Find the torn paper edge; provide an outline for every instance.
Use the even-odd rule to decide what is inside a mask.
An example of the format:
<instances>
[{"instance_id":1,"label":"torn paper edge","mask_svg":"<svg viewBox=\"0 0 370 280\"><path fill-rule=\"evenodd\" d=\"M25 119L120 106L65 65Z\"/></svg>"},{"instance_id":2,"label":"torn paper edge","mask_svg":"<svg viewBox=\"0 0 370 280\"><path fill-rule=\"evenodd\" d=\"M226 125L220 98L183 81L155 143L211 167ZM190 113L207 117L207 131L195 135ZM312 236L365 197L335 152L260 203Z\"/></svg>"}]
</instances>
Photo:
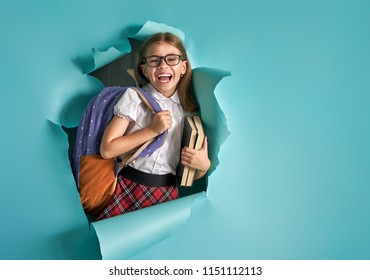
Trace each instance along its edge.
<instances>
[{"instance_id":1,"label":"torn paper edge","mask_svg":"<svg viewBox=\"0 0 370 280\"><path fill-rule=\"evenodd\" d=\"M126 254L124 257L128 257L141 251L166 238L181 224L185 223L189 218L191 214L191 206L194 200L191 200L191 204L187 205L187 210L183 216L178 219L175 223L171 225L171 229L166 231L166 233L153 243L147 244L146 245L134 250L130 254ZM93 51L94 58L95 64L95 69L101 67L100 64L108 63L112 61L125 54L112 47L107 50L102 52L98 51ZM204 192L200 193L185 197L175 200L174 203L178 203L182 202L187 199L196 199L194 198L201 194L205 199L205 193ZM100 245L101 247L101 236L98 224L90 224L92 230L94 230L99 240ZM148 36L142 34L146 34L148 27L149 26L145 25L143 27L134 38L138 38L141 36ZM152 212L155 206L153 206L146 209L142 209L139 211L148 211ZM104 253L104 249L101 248L101 254L103 259L108 259ZM217 85L226 75L225 75L219 79L214 88L215 89ZM170 206L164 203L157 206L160 207ZM157 25L152 22L148 22L152 25L160 26L162 28L162 24ZM50 121L57 125L61 126L64 124L59 124L51 120ZM168 31L170 31L178 34L178 31L174 32L170 27ZM224 141L225 141L227 137L221 142L221 146ZM184 40L185 36L179 36ZM127 216L131 213L127 213L129 214L126 214ZM153 32L150 33L153 34ZM124 217L124 215L121 216Z\"/></svg>"},{"instance_id":2,"label":"torn paper edge","mask_svg":"<svg viewBox=\"0 0 370 280\"><path fill-rule=\"evenodd\" d=\"M92 227L97 235L99 242L103 260L122 259L126 259L148 248L169 237L177 229L187 221L191 215L193 204L197 201L206 197L204 192L196 194L135 211L118 216L92 223Z\"/></svg>"}]
</instances>

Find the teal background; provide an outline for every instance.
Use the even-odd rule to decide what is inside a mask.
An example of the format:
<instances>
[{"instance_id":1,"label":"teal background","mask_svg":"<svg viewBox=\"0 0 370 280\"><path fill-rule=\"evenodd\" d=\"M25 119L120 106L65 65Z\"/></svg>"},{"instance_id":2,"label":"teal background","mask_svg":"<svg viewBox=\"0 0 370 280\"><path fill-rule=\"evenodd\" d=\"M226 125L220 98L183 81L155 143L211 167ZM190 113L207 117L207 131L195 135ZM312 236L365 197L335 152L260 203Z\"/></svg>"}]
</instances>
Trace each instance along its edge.
<instances>
[{"instance_id":1,"label":"teal background","mask_svg":"<svg viewBox=\"0 0 370 280\"><path fill-rule=\"evenodd\" d=\"M219 156L220 164L208 179L207 199L194 203L190 218L166 239L134 255L131 259L370 259L370 253L370 159L369 137L370 106L370 1L295 1L284 0L238 1L139 1L45 1L2 1L0 12L0 70L2 105L0 112L2 123L1 144L2 148L0 209L2 214L0 233L0 259L101 259L98 241L89 229L88 223L82 210L69 166L67 136L57 124L76 126L79 111L69 114L66 110L71 101L83 103L100 84L94 79L84 74L92 65L92 49L105 50L112 46L124 52L122 38L138 30L147 20L167 24L182 30L193 67L208 67L230 71L231 75L220 82L214 92L225 115L231 134L221 148Z\"/></svg>"}]
</instances>

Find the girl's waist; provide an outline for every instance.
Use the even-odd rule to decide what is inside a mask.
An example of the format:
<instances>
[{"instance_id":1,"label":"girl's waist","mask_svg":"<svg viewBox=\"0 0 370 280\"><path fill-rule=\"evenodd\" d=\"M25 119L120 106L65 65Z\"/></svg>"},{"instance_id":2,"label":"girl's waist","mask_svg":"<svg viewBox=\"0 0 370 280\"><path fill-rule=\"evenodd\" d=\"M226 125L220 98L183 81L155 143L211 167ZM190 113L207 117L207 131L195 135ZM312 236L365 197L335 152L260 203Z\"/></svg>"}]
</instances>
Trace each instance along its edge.
<instances>
[{"instance_id":1,"label":"girl's waist","mask_svg":"<svg viewBox=\"0 0 370 280\"><path fill-rule=\"evenodd\" d=\"M158 187L171 186L176 184L176 177L172 174L166 174L160 175L147 173L134 168L130 166L126 166L120 171L120 175L130 180L140 184L143 185L147 186Z\"/></svg>"}]
</instances>

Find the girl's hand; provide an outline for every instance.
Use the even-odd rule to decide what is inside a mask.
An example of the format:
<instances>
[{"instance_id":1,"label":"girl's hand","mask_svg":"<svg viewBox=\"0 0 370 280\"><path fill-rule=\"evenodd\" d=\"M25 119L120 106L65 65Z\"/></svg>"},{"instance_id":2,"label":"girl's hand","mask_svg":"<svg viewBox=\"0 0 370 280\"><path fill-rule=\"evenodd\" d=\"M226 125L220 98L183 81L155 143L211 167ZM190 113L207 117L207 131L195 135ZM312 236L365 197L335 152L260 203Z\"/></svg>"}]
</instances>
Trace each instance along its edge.
<instances>
[{"instance_id":1,"label":"girl's hand","mask_svg":"<svg viewBox=\"0 0 370 280\"><path fill-rule=\"evenodd\" d=\"M204 140L202 148L199 150L192 149L188 147L184 147L182 150L181 157L181 163L185 166L189 166L189 167L197 169L197 173L196 174L195 179L198 179L204 176L207 171L209 170L211 163L208 157L208 147L207 136Z\"/></svg>"},{"instance_id":2,"label":"girl's hand","mask_svg":"<svg viewBox=\"0 0 370 280\"><path fill-rule=\"evenodd\" d=\"M170 111L166 110L164 110L155 114L152 121L150 125L150 127L157 135L161 134L166 130L172 128L172 117Z\"/></svg>"}]
</instances>

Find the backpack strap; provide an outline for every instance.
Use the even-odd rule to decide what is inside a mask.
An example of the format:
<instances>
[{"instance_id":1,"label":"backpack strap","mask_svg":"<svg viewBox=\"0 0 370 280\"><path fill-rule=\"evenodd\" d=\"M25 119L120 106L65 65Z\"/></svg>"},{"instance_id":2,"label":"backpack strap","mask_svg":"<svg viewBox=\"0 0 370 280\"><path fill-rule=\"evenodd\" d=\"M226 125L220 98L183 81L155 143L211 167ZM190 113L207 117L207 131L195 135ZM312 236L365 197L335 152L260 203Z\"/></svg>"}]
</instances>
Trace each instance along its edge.
<instances>
[{"instance_id":1,"label":"backpack strap","mask_svg":"<svg viewBox=\"0 0 370 280\"><path fill-rule=\"evenodd\" d=\"M166 130L161 134L156 137L149 140L142 145L134 152L125 156L122 160L121 164L120 169L127 165L138 157L144 157L159 148L165 141L167 137L168 131ZM136 91L138 95L143 101L150 109L154 113L162 111L162 109L152 96L152 95L147 92L141 88L131 87Z\"/></svg>"},{"instance_id":2,"label":"backpack strap","mask_svg":"<svg viewBox=\"0 0 370 280\"><path fill-rule=\"evenodd\" d=\"M158 112L162 111L161 107L159 105L152 96L152 95L140 88L134 87L131 88L134 89L138 95L143 101L151 110L153 112Z\"/></svg>"}]
</instances>

